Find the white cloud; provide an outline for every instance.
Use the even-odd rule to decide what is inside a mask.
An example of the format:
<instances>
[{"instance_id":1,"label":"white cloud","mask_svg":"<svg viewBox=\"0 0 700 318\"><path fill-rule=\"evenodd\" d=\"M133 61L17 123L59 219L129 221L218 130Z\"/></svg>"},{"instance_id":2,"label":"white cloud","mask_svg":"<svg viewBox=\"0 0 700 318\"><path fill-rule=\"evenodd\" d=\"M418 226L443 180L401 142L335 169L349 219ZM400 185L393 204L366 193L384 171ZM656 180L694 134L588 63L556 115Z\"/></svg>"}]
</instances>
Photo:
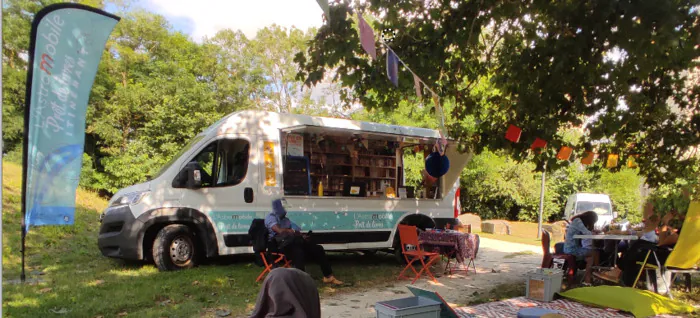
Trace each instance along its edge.
<instances>
[{"instance_id":1,"label":"white cloud","mask_svg":"<svg viewBox=\"0 0 700 318\"><path fill-rule=\"evenodd\" d=\"M196 1L178 0L145 0L147 9L163 15L173 23L176 21L189 20L192 30L190 34L196 41L200 41L204 36L212 37L218 30L225 29L240 30L249 38L254 37L258 30L274 23L275 24L289 28L293 26L304 31L310 27L320 27L323 22L323 12L315 0L200 0Z\"/></svg>"}]
</instances>

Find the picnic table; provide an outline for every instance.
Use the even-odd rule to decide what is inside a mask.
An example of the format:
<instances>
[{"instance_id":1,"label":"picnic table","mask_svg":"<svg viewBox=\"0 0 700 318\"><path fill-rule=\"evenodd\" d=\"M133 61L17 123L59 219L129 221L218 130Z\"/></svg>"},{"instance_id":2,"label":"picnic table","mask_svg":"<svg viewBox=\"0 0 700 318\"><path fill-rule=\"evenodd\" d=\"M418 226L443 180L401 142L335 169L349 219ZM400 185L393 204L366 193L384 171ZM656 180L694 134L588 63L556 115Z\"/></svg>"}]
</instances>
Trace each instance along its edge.
<instances>
[{"instance_id":1,"label":"picnic table","mask_svg":"<svg viewBox=\"0 0 700 318\"><path fill-rule=\"evenodd\" d=\"M640 238L636 235L622 234L599 234L585 235L579 234L581 235L574 235L574 239L581 239L604 240L612 240L616 241L629 240L637 240ZM618 258L618 244L615 242L614 247L615 252L613 256L613 268L616 267L616 263Z\"/></svg>"},{"instance_id":2,"label":"picnic table","mask_svg":"<svg viewBox=\"0 0 700 318\"><path fill-rule=\"evenodd\" d=\"M425 251L435 251L448 257L448 267L449 265L449 258L454 257L458 263L463 265L467 259L471 264L476 257L477 239L476 234L457 232L459 231L441 231L427 230L429 231L424 231L419 234L419 240ZM467 264L467 270L469 265Z\"/></svg>"}]
</instances>

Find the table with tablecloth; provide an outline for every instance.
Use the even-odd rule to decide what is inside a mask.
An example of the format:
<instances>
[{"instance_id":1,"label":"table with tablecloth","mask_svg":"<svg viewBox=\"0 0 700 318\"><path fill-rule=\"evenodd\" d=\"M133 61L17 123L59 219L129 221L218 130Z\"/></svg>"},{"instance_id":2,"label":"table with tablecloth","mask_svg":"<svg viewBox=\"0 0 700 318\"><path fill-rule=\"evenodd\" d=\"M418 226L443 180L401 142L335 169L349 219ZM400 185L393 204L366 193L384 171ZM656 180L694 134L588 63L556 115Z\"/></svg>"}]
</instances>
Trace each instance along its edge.
<instances>
[{"instance_id":1,"label":"table with tablecloth","mask_svg":"<svg viewBox=\"0 0 700 318\"><path fill-rule=\"evenodd\" d=\"M465 260L473 260L476 256L477 244L477 237L475 234L453 231L447 232L443 231L439 232L435 231L424 231L419 234L419 240L424 250L429 251L436 251L446 255L452 255L453 252L456 259L459 263L464 263Z\"/></svg>"}]
</instances>

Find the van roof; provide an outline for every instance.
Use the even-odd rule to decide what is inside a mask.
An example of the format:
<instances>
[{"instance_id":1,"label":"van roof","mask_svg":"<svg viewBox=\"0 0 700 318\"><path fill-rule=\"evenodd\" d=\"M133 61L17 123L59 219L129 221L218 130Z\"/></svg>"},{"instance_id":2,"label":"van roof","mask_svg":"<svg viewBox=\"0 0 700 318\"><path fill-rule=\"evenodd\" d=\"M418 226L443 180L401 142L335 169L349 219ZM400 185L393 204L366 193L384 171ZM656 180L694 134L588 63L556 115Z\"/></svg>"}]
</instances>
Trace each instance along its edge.
<instances>
[{"instance_id":1,"label":"van roof","mask_svg":"<svg viewBox=\"0 0 700 318\"><path fill-rule=\"evenodd\" d=\"M610 198L607 194L603 194L583 193L578 193L576 194L575 194L577 201L598 202L610 202Z\"/></svg>"},{"instance_id":2,"label":"van roof","mask_svg":"<svg viewBox=\"0 0 700 318\"><path fill-rule=\"evenodd\" d=\"M333 118L319 117L303 115L289 114L283 114L272 112L253 110L246 110L229 114L208 128L202 133L208 134L215 130L217 135L231 132L236 133L261 134L278 134L280 129L308 126L313 126L374 133L426 138L440 138L440 133L436 130L413 127L400 126Z\"/></svg>"}]
</instances>

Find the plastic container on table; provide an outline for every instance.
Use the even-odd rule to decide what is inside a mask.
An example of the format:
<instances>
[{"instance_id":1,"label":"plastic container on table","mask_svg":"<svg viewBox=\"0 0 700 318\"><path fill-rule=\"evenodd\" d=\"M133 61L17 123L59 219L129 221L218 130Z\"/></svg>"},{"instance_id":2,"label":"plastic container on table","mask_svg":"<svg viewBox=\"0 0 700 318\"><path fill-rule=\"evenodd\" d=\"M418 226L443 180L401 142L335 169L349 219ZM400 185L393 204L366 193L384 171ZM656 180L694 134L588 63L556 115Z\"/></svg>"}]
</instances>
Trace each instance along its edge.
<instances>
[{"instance_id":1,"label":"plastic container on table","mask_svg":"<svg viewBox=\"0 0 700 318\"><path fill-rule=\"evenodd\" d=\"M552 301L555 294L561 290L563 274L563 271L556 269L544 269L540 268L535 271L528 274L526 284L526 297L533 300L548 302Z\"/></svg>"},{"instance_id":2,"label":"plastic container on table","mask_svg":"<svg viewBox=\"0 0 700 318\"><path fill-rule=\"evenodd\" d=\"M375 308L377 314L377 318L439 318L441 309L439 302L426 298L417 296L415 297L411 297L379 302L376 303Z\"/></svg>"}]
</instances>

